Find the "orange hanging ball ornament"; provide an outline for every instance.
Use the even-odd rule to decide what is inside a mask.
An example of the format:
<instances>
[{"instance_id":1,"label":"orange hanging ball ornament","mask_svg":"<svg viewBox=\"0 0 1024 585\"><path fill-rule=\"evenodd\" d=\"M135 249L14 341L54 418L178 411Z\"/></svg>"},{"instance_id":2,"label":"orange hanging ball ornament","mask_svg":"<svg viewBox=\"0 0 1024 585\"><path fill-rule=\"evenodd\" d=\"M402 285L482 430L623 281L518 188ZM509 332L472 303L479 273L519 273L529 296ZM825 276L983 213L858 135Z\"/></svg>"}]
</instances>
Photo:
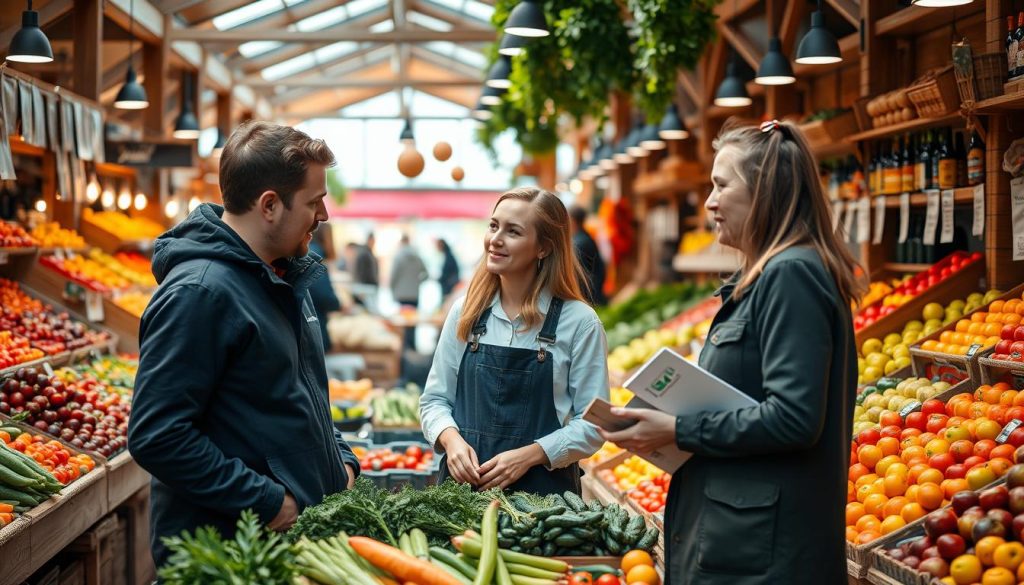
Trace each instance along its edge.
<instances>
[{"instance_id":1,"label":"orange hanging ball ornament","mask_svg":"<svg viewBox=\"0 0 1024 585\"><path fill-rule=\"evenodd\" d=\"M451 176L454 181L460 182L464 179L465 173L461 166L455 166L451 171Z\"/></svg>"},{"instance_id":2,"label":"orange hanging ball ornament","mask_svg":"<svg viewBox=\"0 0 1024 585\"><path fill-rule=\"evenodd\" d=\"M400 173L408 178L415 178L423 171L425 164L424 157L411 145L403 150L398 159L398 169Z\"/></svg>"},{"instance_id":3,"label":"orange hanging ball ornament","mask_svg":"<svg viewBox=\"0 0 1024 585\"><path fill-rule=\"evenodd\" d=\"M441 162L447 161L452 155L453 150L450 144L444 141L440 141L433 146L433 155L435 159Z\"/></svg>"}]
</instances>

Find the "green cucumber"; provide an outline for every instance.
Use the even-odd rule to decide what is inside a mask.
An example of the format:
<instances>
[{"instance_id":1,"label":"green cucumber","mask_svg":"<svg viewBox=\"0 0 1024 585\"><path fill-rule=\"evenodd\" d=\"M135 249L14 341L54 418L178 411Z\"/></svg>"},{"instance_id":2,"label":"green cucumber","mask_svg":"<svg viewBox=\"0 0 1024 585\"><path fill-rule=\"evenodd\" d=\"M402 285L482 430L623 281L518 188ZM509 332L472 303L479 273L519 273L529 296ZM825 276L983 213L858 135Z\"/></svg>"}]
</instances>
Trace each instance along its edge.
<instances>
[{"instance_id":1,"label":"green cucumber","mask_svg":"<svg viewBox=\"0 0 1024 585\"><path fill-rule=\"evenodd\" d=\"M563 498L572 510L576 512L582 511L587 508L585 502L576 494L570 491L566 491L563 495Z\"/></svg>"},{"instance_id":2,"label":"green cucumber","mask_svg":"<svg viewBox=\"0 0 1024 585\"><path fill-rule=\"evenodd\" d=\"M464 576L470 579L476 578L476 568L446 549L435 546L428 549L432 560L436 560L441 561L457 570Z\"/></svg>"},{"instance_id":3,"label":"green cucumber","mask_svg":"<svg viewBox=\"0 0 1024 585\"><path fill-rule=\"evenodd\" d=\"M554 539L555 544L562 547L574 547L578 546L584 542L584 541L573 534L570 533L566 534L562 534Z\"/></svg>"},{"instance_id":4,"label":"green cucumber","mask_svg":"<svg viewBox=\"0 0 1024 585\"><path fill-rule=\"evenodd\" d=\"M591 574L594 579L597 579L606 574L610 574L616 576L623 576L620 570L611 566L602 564L594 564L596 565L574 566L571 570L572 573L586 572Z\"/></svg>"},{"instance_id":5,"label":"green cucumber","mask_svg":"<svg viewBox=\"0 0 1024 585\"><path fill-rule=\"evenodd\" d=\"M532 513L533 517L539 520L543 520L549 517L561 514L566 511L566 507L563 505L556 505L547 508L535 509Z\"/></svg>"},{"instance_id":6,"label":"green cucumber","mask_svg":"<svg viewBox=\"0 0 1024 585\"><path fill-rule=\"evenodd\" d=\"M635 548L647 551L651 551L657 543L659 533L656 528L651 527L647 529L642 537L636 542Z\"/></svg>"},{"instance_id":7,"label":"green cucumber","mask_svg":"<svg viewBox=\"0 0 1024 585\"><path fill-rule=\"evenodd\" d=\"M629 521L625 529L623 538L627 543L634 544L643 536L645 527L645 522L643 517L639 515L634 515Z\"/></svg>"},{"instance_id":8,"label":"green cucumber","mask_svg":"<svg viewBox=\"0 0 1024 585\"><path fill-rule=\"evenodd\" d=\"M564 577L564 573L558 573L530 566L513 563L507 563L506 565L509 571L512 575L518 575L556 581Z\"/></svg>"},{"instance_id":9,"label":"green cucumber","mask_svg":"<svg viewBox=\"0 0 1024 585\"><path fill-rule=\"evenodd\" d=\"M575 514L568 514L558 515L547 518L545 522L549 526L567 528L573 528L585 526L588 522L583 518Z\"/></svg>"}]
</instances>

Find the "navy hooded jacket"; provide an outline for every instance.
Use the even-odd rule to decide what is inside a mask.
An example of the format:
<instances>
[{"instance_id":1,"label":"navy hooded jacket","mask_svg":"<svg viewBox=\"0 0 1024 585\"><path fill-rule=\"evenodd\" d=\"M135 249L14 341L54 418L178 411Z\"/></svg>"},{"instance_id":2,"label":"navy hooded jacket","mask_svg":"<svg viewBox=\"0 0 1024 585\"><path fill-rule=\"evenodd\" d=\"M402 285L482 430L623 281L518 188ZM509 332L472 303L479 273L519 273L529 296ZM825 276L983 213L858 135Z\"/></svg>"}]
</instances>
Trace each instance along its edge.
<instances>
[{"instance_id":1,"label":"navy hooded jacket","mask_svg":"<svg viewBox=\"0 0 1024 585\"><path fill-rule=\"evenodd\" d=\"M252 508L266 524L278 514L287 489L301 508L320 503L324 496L346 489L348 478L344 462L359 470L358 461L333 426L330 416L324 354L319 325L308 292L309 285L326 270L314 255L290 259L281 278L221 219L223 208L205 203L156 241L152 270L160 286L142 316L140 331L140 360L129 427L129 450L136 461L152 475L151 530L154 559L159 567L167 560L167 551L159 539L209 524L229 536L241 511Z\"/></svg>"}]
</instances>

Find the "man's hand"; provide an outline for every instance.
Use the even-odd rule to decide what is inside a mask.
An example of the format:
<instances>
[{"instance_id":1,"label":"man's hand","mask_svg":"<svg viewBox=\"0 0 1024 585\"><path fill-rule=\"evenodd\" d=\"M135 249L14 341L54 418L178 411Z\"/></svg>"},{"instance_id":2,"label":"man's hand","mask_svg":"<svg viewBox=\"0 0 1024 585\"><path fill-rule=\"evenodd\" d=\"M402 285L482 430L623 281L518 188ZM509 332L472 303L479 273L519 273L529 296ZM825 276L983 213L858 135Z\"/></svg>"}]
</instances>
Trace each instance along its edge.
<instances>
[{"instance_id":1,"label":"man's hand","mask_svg":"<svg viewBox=\"0 0 1024 585\"><path fill-rule=\"evenodd\" d=\"M280 511L268 525L269 528L275 531L282 532L287 531L296 522L298 515L298 510L297 503L290 493L286 493Z\"/></svg>"},{"instance_id":2,"label":"man's hand","mask_svg":"<svg viewBox=\"0 0 1024 585\"><path fill-rule=\"evenodd\" d=\"M347 489L351 489L354 485L356 480L356 473L353 467L348 464L344 464L347 474L348 480L347 485Z\"/></svg>"},{"instance_id":3,"label":"man's hand","mask_svg":"<svg viewBox=\"0 0 1024 585\"><path fill-rule=\"evenodd\" d=\"M660 447L671 444L675 441L675 417L653 409L619 408L612 408L611 413L622 418L638 421L633 425L621 431L609 432L603 429L598 429L602 437L607 441L611 442L624 449L640 455L648 455Z\"/></svg>"},{"instance_id":4,"label":"man's hand","mask_svg":"<svg viewBox=\"0 0 1024 585\"><path fill-rule=\"evenodd\" d=\"M474 486L480 485L481 478L478 471L479 465L476 452L461 436L456 428L450 427L442 432L438 440L441 444L447 456L446 461L449 472L456 481L462 483L468 483Z\"/></svg>"},{"instance_id":5,"label":"man's hand","mask_svg":"<svg viewBox=\"0 0 1024 585\"><path fill-rule=\"evenodd\" d=\"M540 445L532 442L530 445L504 452L499 454L479 467L478 472L481 477L480 482L480 490L486 490L494 487L505 488L519 480L530 468L547 462L547 457Z\"/></svg>"}]
</instances>

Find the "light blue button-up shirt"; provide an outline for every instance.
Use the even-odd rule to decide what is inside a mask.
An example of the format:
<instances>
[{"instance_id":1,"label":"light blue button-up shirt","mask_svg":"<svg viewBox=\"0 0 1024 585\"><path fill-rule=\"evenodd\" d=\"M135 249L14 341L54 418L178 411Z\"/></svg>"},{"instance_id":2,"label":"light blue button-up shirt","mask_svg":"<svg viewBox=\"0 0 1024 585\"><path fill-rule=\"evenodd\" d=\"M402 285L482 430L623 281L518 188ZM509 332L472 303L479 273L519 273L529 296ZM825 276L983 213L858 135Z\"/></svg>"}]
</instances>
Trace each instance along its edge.
<instances>
[{"instance_id":1,"label":"light blue button-up shirt","mask_svg":"<svg viewBox=\"0 0 1024 585\"><path fill-rule=\"evenodd\" d=\"M582 414L591 400L597 397L609 400L609 388L607 364L607 342L602 323L590 306L581 301L566 301L563 306L556 331L556 343L547 349L553 356L553 399L557 415L562 422L562 428L535 440L544 451L553 469L567 466L595 453L603 443L596 427L582 419ZM439 448L437 441L442 432L450 427L459 428L453 417L459 368L467 344L457 338L457 326L465 298L455 301L445 321L420 403L421 423L426 440ZM492 310L486 324L486 332L480 339L480 343L505 347L538 349L542 322L523 332L521 319L511 320L501 306L500 296L496 295L491 305ZM539 299L539 311L546 316L553 296L545 290Z\"/></svg>"}]
</instances>

